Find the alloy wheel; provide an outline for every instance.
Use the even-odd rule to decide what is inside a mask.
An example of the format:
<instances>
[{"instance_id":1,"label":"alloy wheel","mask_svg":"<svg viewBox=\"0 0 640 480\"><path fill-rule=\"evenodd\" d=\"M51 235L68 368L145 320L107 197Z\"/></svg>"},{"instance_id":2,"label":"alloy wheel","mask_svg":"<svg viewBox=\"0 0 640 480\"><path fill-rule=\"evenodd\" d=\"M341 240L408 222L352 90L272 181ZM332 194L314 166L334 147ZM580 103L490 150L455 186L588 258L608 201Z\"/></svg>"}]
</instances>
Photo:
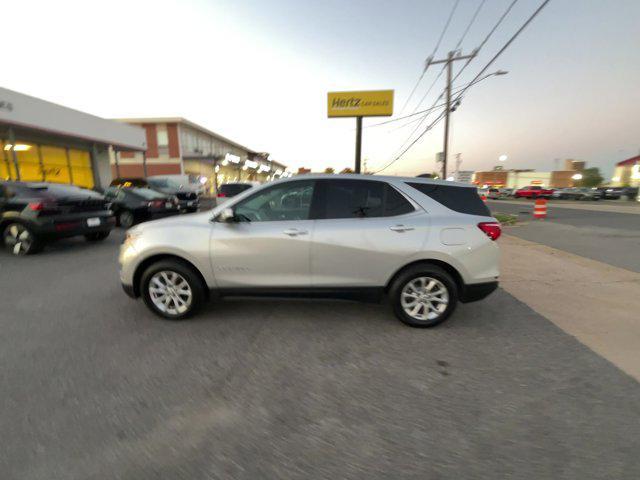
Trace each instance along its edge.
<instances>
[{"instance_id":1,"label":"alloy wheel","mask_svg":"<svg viewBox=\"0 0 640 480\"><path fill-rule=\"evenodd\" d=\"M15 255L26 255L31 251L34 241L33 235L31 233L26 227L15 222L7 227L4 233L4 242L8 249Z\"/></svg>"},{"instance_id":2,"label":"alloy wheel","mask_svg":"<svg viewBox=\"0 0 640 480\"><path fill-rule=\"evenodd\" d=\"M152 302L157 309L162 312L171 315L181 315L188 311L192 304L193 294L191 287L185 278L177 272L167 270L163 270L154 274L149 281L148 286L149 296Z\"/></svg>"},{"instance_id":3,"label":"alloy wheel","mask_svg":"<svg viewBox=\"0 0 640 480\"><path fill-rule=\"evenodd\" d=\"M441 316L447 308L449 301L449 293L446 286L439 280L431 277L423 276L410 280L403 288L401 292L401 305L405 313L416 320L434 320Z\"/></svg>"}]
</instances>

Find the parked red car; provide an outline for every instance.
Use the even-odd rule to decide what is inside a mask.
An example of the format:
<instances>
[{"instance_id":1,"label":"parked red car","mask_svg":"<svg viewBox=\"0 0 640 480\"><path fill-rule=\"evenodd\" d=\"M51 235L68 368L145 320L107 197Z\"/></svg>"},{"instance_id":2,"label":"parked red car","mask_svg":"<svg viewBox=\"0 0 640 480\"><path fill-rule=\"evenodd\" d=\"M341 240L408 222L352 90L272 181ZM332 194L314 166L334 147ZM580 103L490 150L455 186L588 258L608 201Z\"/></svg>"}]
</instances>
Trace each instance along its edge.
<instances>
[{"instance_id":1,"label":"parked red car","mask_svg":"<svg viewBox=\"0 0 640 480\"><path fill-rule=\"evenodd\" d=\"M553 189L548 189L538 186L532 185L534 186L529 186L516 190L514 194L515 198L551 198L554 191Z\"/></svg>"}]
</instances>

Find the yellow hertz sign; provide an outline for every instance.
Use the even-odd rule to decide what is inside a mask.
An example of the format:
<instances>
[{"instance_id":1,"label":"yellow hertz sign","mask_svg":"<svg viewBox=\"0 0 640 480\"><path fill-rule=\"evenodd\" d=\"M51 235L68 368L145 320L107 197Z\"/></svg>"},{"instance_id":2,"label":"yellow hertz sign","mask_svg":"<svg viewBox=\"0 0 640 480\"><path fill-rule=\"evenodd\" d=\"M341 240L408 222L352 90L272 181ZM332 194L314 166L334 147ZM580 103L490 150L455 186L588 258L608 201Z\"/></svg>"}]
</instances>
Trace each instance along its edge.
<instances>
[{"instance_id":1,"label":"yellow hertz sign","mask_svg":"<svg viewBox=\"0 0 640 480\"><path fill-rule=\"evenodd\" d=\"M328 92L328 117L390 116L393 114L393 90L381 90L379 91L334 92Z\"/></svg>"}]
</instances>

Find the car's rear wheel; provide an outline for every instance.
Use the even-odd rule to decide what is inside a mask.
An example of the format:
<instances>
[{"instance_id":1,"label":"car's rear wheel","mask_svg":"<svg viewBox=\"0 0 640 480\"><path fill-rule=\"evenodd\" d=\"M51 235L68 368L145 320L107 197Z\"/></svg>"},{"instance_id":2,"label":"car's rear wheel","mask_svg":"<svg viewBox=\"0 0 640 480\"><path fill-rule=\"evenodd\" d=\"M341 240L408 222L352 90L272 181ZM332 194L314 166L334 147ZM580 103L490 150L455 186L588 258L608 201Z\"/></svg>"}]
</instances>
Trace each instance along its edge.
<instances>
[{"instance_id":1,"label":"car's rear wheel","mask_svg":"<svg viewBox=\"0 0 640 480\"><path fill-rule=\"evenodd\" d=\"M3 239L5 247L7 248L9 252L17 256L21 256L36 253L42 249L42 242L28 226L21 223L15 222L7 225L3 232Z\"/></svg>"},{"instance_id":2,"label":"car's rear wheel","mask_svg":"<svg viewBox=\"0 0 640 480\"><path fill-rule=\"evenodd\" d=\"M390 296L396 316L403 322L414 327L432 327L445 321L454 311L458 300L457 286L451 275L441 268L434 265L425 264L412 267L401 273L391 287Z\"/></svg>"},{"instance_id":3,"label":"car's rear wheel","mask_svg":"<svg viewBox=\"0 0 640 480\"><path fill-rule=\"evenodd\" d=\"M85 233L85 238L87 241L94 242L101 241L105 239L109 236L110 232L106 231L107 232L94 232L86 234Z\"/></svg>"},{"instance_id":4,"label":"car's rear wheel","mask_svg":"<svg viewBox=\"0 0 640 480\"><path fill-rule=\"evenodd\" d=\"M205 297L205 288L199 276L192 267L178 260L162 260L153 264L146 269L142 276L140 290L144 301L148 308L161 317L173 320L181 320L194 314L203 304Z\"/></svg>"}]
</instances>

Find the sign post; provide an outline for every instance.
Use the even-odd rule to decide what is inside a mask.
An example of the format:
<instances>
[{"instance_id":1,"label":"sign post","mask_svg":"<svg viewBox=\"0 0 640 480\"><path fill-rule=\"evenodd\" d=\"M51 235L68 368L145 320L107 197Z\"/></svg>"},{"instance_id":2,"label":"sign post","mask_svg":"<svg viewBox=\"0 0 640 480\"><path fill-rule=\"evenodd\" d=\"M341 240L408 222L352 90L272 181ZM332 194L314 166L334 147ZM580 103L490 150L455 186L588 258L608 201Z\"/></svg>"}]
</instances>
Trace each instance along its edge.
<instances>
[{"instance_id":1,"label":"sign post","mask_svg":"<svg viewBox=\"0 0 640 480\"><path fill-rule=\"evenodd\" d=\"M327 109L329 118L342 117L356 117L356 134L355 157L355 173L361 173L362 118L366 116L391 116L393 113L393 90L383 90L381 91L332 92L328 92L328 100Z\"/></svg>"}]
</instances>

